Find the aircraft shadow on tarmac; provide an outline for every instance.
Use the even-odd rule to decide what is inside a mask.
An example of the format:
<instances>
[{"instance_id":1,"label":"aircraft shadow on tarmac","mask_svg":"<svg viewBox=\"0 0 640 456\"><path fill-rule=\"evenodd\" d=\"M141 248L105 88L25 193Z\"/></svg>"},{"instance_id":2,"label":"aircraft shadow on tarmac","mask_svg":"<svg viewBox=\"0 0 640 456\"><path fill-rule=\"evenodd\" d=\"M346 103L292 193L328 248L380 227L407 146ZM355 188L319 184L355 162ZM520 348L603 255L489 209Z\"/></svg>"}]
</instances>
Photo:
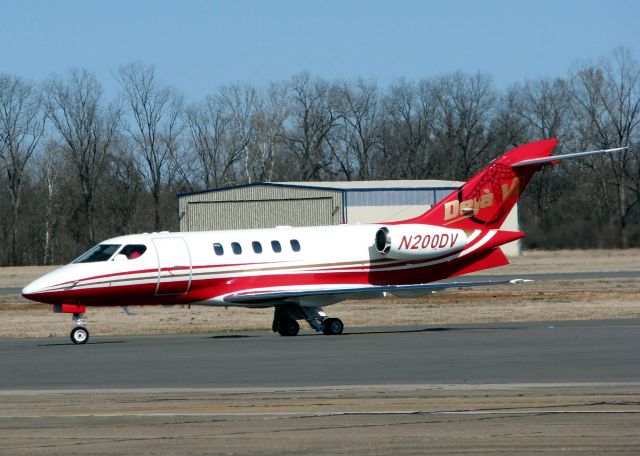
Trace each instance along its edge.
<instances>
[{"instance_id":1,"label":"aircraft shadow on tarmac","mask_svg":"<svg viewBox=\"0 0 640 456\"><path fill-rule=\"evenodd\" d=\"M419 328L398 328L392 329L374 329L366 331L346 332L339 336L343 337L362 336L366 335L387 334L427 333L432 332L458 331L499 330L508 330L523 329L520 327L441 327ZM263 334L250 335L244 334L227 334L210 336L207 339L232 339L255 338L265 337ZM296 336L295 338L319 337L321 335L314 333L304 333Z\"/></svg>"},{"instance_id":2,"label":"aircraft shadow on tarmac","mask_svg":"<svg viewBox=\"0 0 640 456\"><path fill-rule=\"evenodd\" d=\"M261 337L256 335L236 334L229 334L227 335L219 335L211 336L208 338L213 339L235 339L246 338Z\"/></svg>"},{"instance_id":3,"label":"aircraft shadow on tarmac","mask_svg":"<svg viewBox=\"0 0 640 456\"><path fill-rule=\"evenodd\" d=\"M38 344L37 347L45 347L66 346L73 346L75 345L71 342L57 342L59 343ZM93 345L97 345L118 344L122 344L126 342L124 341L101 341L93 342L93 341L88 344Z\"/></svg>"},{"instance_id":4,"label":"aircraft shadow on tarmac","mask_svg":"<svg viewBox=\"0 0 640 456\"><path fill-rule=\"evenodd\" d=\"M352 337L382 334L386 334L390 335L397 334L426 333L457 331L478 331L517 330L524 329L524 326L506 326L494 327L471 326L467 327L440 327L418 328L404 328L374 329L366 331L348 332L342 334L341 337ZM264 337L264 334L257 334L253 335L245 334L225 334L209 336L205 338L214 340L229 339L243 339ZM131 341L124 340L115 340L95 341L95 339L88 344L91 345L123 344ZM36 346L40 347L73 346L72 342L51 342L53 343L39 344ZM300 338L315 337L320 337L321 335L310 333L300 334L296 337Z\"/></svg>"},{"instance_id":5,"label":"aircraft shadow on tarmac","mask_svg":"<svg viewBox=\"0 0 640 456\"><path fill-rule=\"evenodd\" d=\"M509 330L524 329L521 327L432 327L428 328L411 328L383 329L366 331L362 331L350 333L344 333L343 336L356 336L382 334L396 334L419 333L441 332L454 331L484 331Z\"/></svg>"},{"instance_id":6,"label":"aircraft shadow on tarmac","mask_svg":"<svg viewBox=\"0 0 640 456\"><path fill-rule=\"evenodd\" d=\"M485 331L508 330L517 330L524 329L524 326L502 326L496 327L474 326L470 326L468 327L440 327L418 328L404 328L400 327L394 328L375 329L353 332L346 332L340 335L340 337L345 337L360 336L382 334L399 334L422 333L458 331ZM315 337L319 336L318 334L310 333L300 334L295 337ZM246 337L261 337L259 336L243 336ZM225 336L231 338L232 336Z\"/></svg>"}]
</instances>

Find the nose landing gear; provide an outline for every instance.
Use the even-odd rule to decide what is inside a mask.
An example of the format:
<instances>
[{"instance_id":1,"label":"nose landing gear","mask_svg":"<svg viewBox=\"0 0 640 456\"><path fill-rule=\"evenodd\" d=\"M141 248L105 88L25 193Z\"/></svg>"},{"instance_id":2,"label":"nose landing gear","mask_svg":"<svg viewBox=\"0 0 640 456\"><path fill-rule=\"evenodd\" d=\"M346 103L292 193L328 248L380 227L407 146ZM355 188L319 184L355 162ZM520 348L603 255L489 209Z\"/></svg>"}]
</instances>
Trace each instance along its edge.
<instances>
[{"instance_id":1,"label":"nose landing gear","mask_svg":"<svg viewBox=\"0 0 640 456\"><path fill-rule=\"evenodd\" d=\"M89 332L86 326L85 314L86 310L86 306L79 304L70 304L65 303L61 304L53 304L53 313L71 313L76 326L73 329L70 334L71 341L75 344L86 344L89 338Z\"/></svg>"}]
</instances>

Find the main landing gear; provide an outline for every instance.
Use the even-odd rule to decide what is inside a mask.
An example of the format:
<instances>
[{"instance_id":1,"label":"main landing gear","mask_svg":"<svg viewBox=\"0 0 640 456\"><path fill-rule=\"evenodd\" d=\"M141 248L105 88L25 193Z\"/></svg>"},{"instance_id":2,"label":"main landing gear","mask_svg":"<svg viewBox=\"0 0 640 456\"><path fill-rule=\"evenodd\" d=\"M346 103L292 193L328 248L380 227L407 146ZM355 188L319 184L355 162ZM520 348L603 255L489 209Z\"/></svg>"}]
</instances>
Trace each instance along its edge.
<instances>
[{"instance_id":1,"label":"main landing gear","mask_svg":"<svg viewBox=\"0 0 640 456\"><path fill-rule=\"evenodd\" d=\"M308 308L300 306L276 306L274 314L274 320L272 326L272 331L277 332L284 337L296 336L299 332L300 327L297 320L306 320L310 326L318 332L321 332L326 335L337 335L342 334L344 327L343 322L337 318L327 318L322 308Z\"/></svg>"},{"instance_id":2,"label":"main landing gear","mask_svg":"<svg viewBox=\"0 0 640 456\"><path fill-rule=\"evenodd\" d=\"M336 318L326 318L323 322L323 327L322 332L326 335L337 335L342 334L344 328L344 324L340 319Z\"/></svg>"},{"instance_id":3,"label":"main landing gear","mask_svg":"<svg viewBox=\"0 0 640 456\"><path fill-rule=\"evenodd\" d=\"M89 336L89 332L85 325L86 325L86 321L83 313L73 313L72 317L76 325L72 330L70 334L70 338L74 344L84 344L88 342Z\"/></svg>"}]
</instances>

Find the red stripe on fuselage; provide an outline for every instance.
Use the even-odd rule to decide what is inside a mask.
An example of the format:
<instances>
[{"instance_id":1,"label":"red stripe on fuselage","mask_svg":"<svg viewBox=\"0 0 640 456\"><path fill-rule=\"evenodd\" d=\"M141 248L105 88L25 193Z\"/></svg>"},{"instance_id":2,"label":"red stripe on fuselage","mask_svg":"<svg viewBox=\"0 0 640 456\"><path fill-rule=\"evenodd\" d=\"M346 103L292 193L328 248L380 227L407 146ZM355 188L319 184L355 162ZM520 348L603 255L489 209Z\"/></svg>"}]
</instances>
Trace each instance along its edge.
<instances>
[{"instance_id":1,"label":"red stripe on fuselage","mask_svg":"<svg viewBox=\"0 0 640 456\"><path fill-rule=\"evenodd\" d=\"M329 272L313 271L294 274L286 274L278 273L261 275L199 279L195 278L191 280L191 287L188 293L177 295L155 295L157 283L100 287L92 288L64 290L26 296L28 299L48 303L72 303L96 306L148 305L185 304L208 300L218 296L252 289L275 288L302 286L326 286L329 290L331 286L340 287L345 284L376 285L398 285L428 283L475 270L475 262L484 269L505 264L498 261L480 261L487 257L488 253L484 251L438 264L406 269L400 269L388 271L369 270L339 271ZM186 289L188 280L170 282L178 286L182 283Z\"/></svg>"},{"instance_id":2,"label":"red stripe on fuselage","mask_svg":"<svg viewBox=\"0 0 640 456\"><path fill-rule=\"evenodd\" d=\"M73 280L64 282L54 285L48 288L63 287L70 284L76 284L76 286L86 285L82 282L106 278L112 278L122 276L129 276L139 274L159 273L158 271L166 272L175 271L183 271L190 268L181 268L167 267L159 269L157 268L129 271L112 273L87 277L77 280ZM267 262L263 263L253 262L251 263L225 264L218 265L191 266L191 269L217 268L228 267L249 266L259 264L272 264L277 262ZM145 277L147 279L151 279L151 277ZM140 280L144 280L145 278L140 278Z\"/></svg>"},{"instance_id":3,"label":"red stripe on fuselage","mask_svg":"<svg viewBox=\"0 0 640 456\"><path fill-rule=\"evenodd\" d=\"M438 256L424 259L410 260L399 260L389 259L389 261L383 264L376 264L363 260L360 264L350 265L343 265L327 264L327 266L320 264L300 264L299 261L293 262L280 261L272 262L258 262L227 264L203 265L192 266L192 270L214 269L209 273L214 274L218 273L215 269L223 268L262 265L272 265L276 264L296 270L308 268L313 270L330 271L360 270L365 269L369 270L382 269L386 269L393 267L415 266L441 260L448 257L462 253L476 244L486 237L489 231L485 231L480 233L468 244L461 249ZM94 284L86 283L94 280L105 279L120 277L129 277L134 275L149 274L158 272L157 268L136 270L91 276L76 280L67 281L48 287L50 290L58 288L62 288L72 284L76 287L91 286ZM184 271L185 269L168 267L160 269L161 272ZM153 279L153 277L132 278L131 280L148 280ZM349 264L357 263L357 261L346 263ZM268 268L264 272L269 273ZM93 286L92 290L98 289ZM241 270L236 272L241 274Z\"/></svg>"}]
</instances>

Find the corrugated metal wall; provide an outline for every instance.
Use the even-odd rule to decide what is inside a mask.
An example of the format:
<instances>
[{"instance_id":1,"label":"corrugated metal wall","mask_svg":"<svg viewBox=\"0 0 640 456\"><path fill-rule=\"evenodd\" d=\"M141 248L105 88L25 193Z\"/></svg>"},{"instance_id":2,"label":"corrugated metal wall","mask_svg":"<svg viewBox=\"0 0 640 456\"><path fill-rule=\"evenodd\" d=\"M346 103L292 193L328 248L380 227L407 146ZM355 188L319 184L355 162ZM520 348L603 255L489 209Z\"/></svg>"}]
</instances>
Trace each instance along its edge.
<instances>
[{"instance_id":1,"label":"corrugated metal wall","mask_svg":"<svg viewBox=\"0 0 640 456\"><path fill-rule=\"evenodd\" d=\"M414 188L398 189L375 189L371 190L353 189L345 190L346 194L346 203L348 207L359 206L401 206L416 205L431 206L450 194L456 188L452 187L445 188Z\"/></svg>"},{"instance_id":2,"label":"corrugated metal wall","mask_svg":"<svg viewBox=\"0 0 640 456\"><path fill-rule=\"evenodd\" d=\"M315 189L258 184L254 185L179 196L180 231L195 231L250 228L268 228L280 225L303 226L312 226L340 224L343 220L342 191Z\"/></svg>"}]
</instances>

